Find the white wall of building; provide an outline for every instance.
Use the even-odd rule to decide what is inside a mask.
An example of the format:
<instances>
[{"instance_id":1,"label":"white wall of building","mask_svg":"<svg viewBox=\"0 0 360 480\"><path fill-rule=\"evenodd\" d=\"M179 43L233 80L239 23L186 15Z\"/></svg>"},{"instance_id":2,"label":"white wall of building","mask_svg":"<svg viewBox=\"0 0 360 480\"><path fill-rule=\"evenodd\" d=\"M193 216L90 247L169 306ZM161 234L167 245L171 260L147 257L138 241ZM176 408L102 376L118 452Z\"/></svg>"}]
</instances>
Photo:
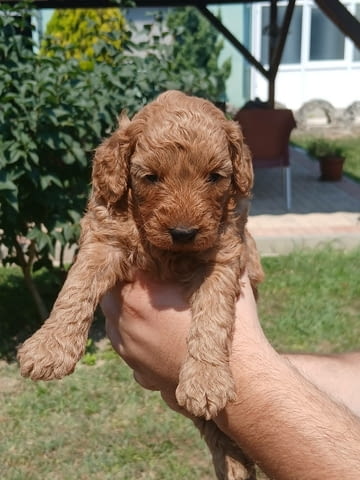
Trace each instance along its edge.
<instances>
[{"instance_id":1,"label":"white wall of building","mask_svg":"<svg viewBox=\"0 0 360 480\"><path fill-rule=\"evenodd\" d=\"M360 66L355 68L347 70L343 68L326 67L303 70L298 69L290 70L280 70L276 80L276 102L295 110L299 109L305 102L315 99L320 99L328 101L336 108L340 109L345 108L355 101L360 99ZM252 89L251 98L258 97L263 100L268 99L268 83L262 76L253 72L252 81Z\"/></svg>"},{"instance_id":2,"label":"white wall of building","mask_svg":"<svg viewBox=\"0 0 360 480\"><path fill-rule=\"evenodd\" d=\"M297 0L296 5L297 13L291 24L285 52L285 62L281 63L276 80L276 88L275 92L276 102L283 104L287 107L296 110L309 100L320 99L328 101L336 108L345 108L355 101L360 99L360 53L351 41L343 36L338 30L310 0ZM265 2L257 4L253 7L252 30L252 52L256 58L264 58L264 37L265 15L263 9L269 7ZM268 81L255 69L251 67L251 98L259 97L263 100L268 99ZM344 3L351 12L360 18L360 0L350 0ZM279 2L279 6L285 6L287 2Z\"/></svg>"}]
</instances>

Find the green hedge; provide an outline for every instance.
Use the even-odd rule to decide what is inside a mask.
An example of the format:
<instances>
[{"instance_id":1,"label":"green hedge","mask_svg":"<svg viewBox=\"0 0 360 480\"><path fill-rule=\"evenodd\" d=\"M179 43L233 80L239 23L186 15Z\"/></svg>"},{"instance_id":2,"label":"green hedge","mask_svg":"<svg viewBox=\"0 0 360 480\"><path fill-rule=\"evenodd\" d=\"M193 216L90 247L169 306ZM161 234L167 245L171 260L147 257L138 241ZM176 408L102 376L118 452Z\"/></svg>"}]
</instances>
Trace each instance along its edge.
<instances>
[{"instance_id":1,"label":"green hedge","mask_svg":"<svg viewBox=\"0 0 360 480\"><path fill-rule=\"evenodd\" d=\"M175 89L202 96L211 91L213 101L218 101L215 74L200 68L184 69L180 74L173 69L173 45L167 38L169 34L164 27L164 20L160 18L145 26L142 32L127 31L125 44L123 31L109 33L109 43L102 39L94 47L96 58L106 58L106 62L95 61L89 71L80 66L84 60L68 58L68 47L57 46L56 41L46 40L52 55L41 55L31 36L31 10L28 6L12 7L1 5L0 11L0 243L8 248L3 263L19 264L42 317L46 317L47 312L33 279L33 271L42 267L51 268L55 245L60 244L61 250L77 242L79 231L79 220L85 207L89 186L92 151L116 125L118 115L124 108L131 115L164 90ZM116 49L116 36L121 37L123 49ZM138 38L146 38L146 41L136 42Z\"/></svg>"}]
</instances>

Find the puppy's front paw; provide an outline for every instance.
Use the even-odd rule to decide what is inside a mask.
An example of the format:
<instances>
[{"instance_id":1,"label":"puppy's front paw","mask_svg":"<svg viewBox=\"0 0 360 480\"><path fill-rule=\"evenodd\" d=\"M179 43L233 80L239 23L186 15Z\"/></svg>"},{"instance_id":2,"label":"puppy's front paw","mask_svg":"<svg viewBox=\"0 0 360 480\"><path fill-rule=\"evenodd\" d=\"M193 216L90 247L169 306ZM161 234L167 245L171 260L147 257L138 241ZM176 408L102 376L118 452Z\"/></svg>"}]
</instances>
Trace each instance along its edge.
<instances>
[{"instance_id":1,"label":"puppy's front paw","mask_svg":"<svg viewBox=\"0 0 360 480\"><path fill-rule=\"evenodd\" d=\"M198 417L203 417L207 420L213 418L224 408L228 401L235 401L235 385L230 371L228 365L216 366L198 361L192 358L188 358L183 367L180 373L179 384L176 391L176 397L179 404L192 414Z\"/></svg>"},{"instance_id":2,"label":"puppy's front paw","mask_svg":"<svg viewBox=\"0 0 360 480\"><path fill-rule=\"evenodd\" d=\"M25 377L29 377L33 380L46 380L59 379L73 372L77 362L83 353L83 349L77 350L75 344L71 345L63 339L59 340L44 328L41 328L19 348L17 356L20 366L21 375Z\"/></svg>"}]
</instances>

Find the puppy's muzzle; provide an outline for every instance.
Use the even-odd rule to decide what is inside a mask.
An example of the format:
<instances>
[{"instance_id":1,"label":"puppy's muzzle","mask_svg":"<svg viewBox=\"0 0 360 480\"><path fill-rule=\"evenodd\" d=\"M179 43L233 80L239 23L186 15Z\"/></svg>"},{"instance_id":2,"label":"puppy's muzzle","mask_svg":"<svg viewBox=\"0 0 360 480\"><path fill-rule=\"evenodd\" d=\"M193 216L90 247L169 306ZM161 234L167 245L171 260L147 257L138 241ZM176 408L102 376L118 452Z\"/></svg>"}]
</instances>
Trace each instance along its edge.
<instances>
[{"instance_id":1,"label":"puppy's muzzle","mask_svg":"<svg viewBox=\"0 0 360 480\"><path fill-rule=\"evenodd\" d=\"M180 227L170 228L169 231L171 236L174 243L182 243L180 244L188 243L194 240L199 230L200 229L194 228L190 228L179 226Z\"/></svg>"}]
</instances>

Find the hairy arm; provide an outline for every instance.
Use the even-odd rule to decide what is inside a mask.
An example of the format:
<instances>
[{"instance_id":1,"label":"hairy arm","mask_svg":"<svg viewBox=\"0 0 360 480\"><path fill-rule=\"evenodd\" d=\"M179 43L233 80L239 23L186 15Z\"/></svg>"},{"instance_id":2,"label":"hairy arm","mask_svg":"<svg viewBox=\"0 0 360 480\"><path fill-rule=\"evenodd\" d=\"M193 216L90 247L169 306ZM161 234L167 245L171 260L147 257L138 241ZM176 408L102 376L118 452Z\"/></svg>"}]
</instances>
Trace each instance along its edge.
<instances>
[{"instance_id":1,"label":"hairy arm","mask_svg":"<svg viewBox=\"0 0 360 480\"><path fill-rule=\"evenodd\" d=\"M270 345L263 333L258 320L256 306L248 280L244 277L244 286L237 306L236 325L230 362L236 384L237 398L235 402L228 404L215 420L221 429L233 438L261 467L268 475L277 480L314 480L357 479L360 471L360 419L350 410L355 403L344 395L338 395L336 385L318 378L318 373L328 370L325 364L312 363L304 356L281 356ZM119 310L120 289L115 290L104 299L103 308L108 319L107 325L109 335L114 347L134 370L136 379L145 387L160 390L165 398L172 406L180 368L186 353L186 337L191 319L180 290L176 285L167 285L151 282L144 276L140 276L139 280L133 284L125 286L122 291L123 311L121 317ZM358 373L353 378L348 370L346 383L360 383ZM341 362L337 361L339 378L341 378Z\"/></svg>"},{"instance_id":2,"label":"hairy arm","mask_svg":"<svg viewBox=\"0 0 360 480\"><path fill-rule=\"evenodd\" d=\"M270 349L265 349L258 353L250 350L235 354L232 359L232 368L238 389L237 403L228 404L217 420L218 426L241 445L270 477L279 480L314 480L357 479L360 471L360 420L343 404L339 403L300 374L288 360Z\"/></svg>"},{"instance_id":3,"label":"hairy arm","mask_svg":"<svg viewBox=\"0 0 360 480\"><path fill-rule=\"evenodd\" d=\"M324 392L334 398L334 400L344 404L356 415L360 418L360 352L343 353L327 355L303 354L291 354L283 355L302 375Z\"/></svg>"}]
</instances>

